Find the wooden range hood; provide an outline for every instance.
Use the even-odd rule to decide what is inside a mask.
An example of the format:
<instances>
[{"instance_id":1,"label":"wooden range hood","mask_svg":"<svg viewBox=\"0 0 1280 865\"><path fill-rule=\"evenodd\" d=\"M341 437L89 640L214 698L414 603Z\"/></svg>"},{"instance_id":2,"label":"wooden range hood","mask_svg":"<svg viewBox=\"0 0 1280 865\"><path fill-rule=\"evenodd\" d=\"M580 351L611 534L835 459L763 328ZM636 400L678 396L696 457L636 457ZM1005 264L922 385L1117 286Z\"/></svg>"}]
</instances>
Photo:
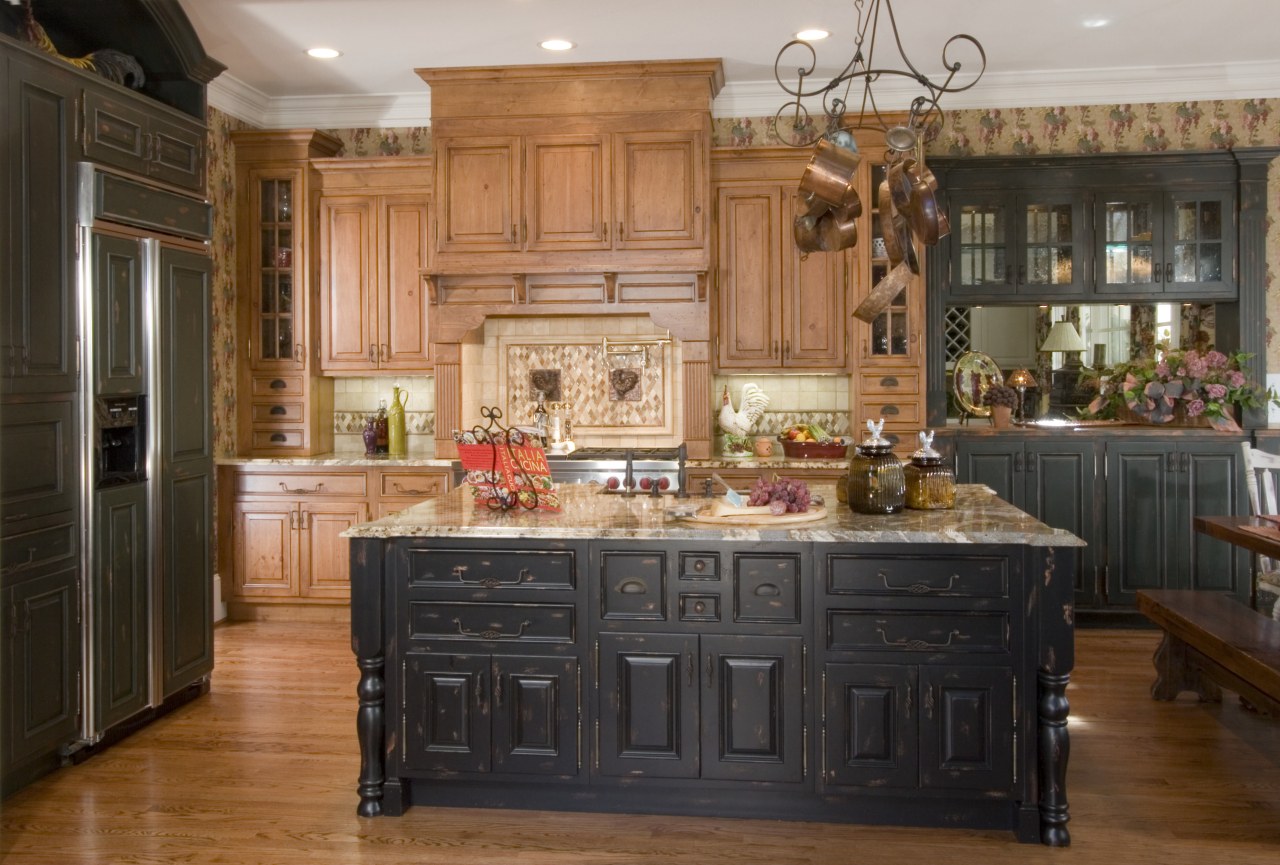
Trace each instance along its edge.
<instances>
[{"instance_id":1,"label":"wooden range hood","mask_svg":"<svg viewBox=\"0 0 1280 865\"><path fill-rule=\"evenodd\" d=\"M646 315L682 342L683 436L690 458L711 456L710 313L707 278L711 260L710 185L711 103L723 84L722 63L717 59L415 70L431 86L436 198L432 216L432 258L423 272L432 306L431 330L437 393L436 454L455 457L452 430L468 425L462 416L461 341L490 316Z\"/></svg>"}]
</instances>

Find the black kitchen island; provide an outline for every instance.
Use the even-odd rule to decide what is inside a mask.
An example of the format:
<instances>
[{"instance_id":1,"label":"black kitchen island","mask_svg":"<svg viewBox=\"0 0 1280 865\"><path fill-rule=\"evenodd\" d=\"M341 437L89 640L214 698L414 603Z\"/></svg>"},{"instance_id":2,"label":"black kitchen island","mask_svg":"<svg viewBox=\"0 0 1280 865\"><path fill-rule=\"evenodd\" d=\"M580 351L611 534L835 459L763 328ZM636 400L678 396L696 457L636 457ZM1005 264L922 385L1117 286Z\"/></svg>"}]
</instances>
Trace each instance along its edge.
<instances>
[{"instance_id":1,"label":"black kitchen island","mask_svg":"<svg viewBox=\"0 0 1280 865\"><path fill-rule=\"evenodd\" d=\"M802 524L725 527L690 523L677 515L690 504L667 495L626 497L562 486L563 512L495 512L474 506L466 487L379 521L351 528L352 643L359 667L360 816L398 815L411 805L587 810L1009 829L1021 840L1066 846L1067 684L1073 663L1072 563L1081 540L1040 523L978 486L960 486L956 510L868 517L835 503L834 488L816 488L832 505L823 520Z\"/></svg>"}]
</instances>

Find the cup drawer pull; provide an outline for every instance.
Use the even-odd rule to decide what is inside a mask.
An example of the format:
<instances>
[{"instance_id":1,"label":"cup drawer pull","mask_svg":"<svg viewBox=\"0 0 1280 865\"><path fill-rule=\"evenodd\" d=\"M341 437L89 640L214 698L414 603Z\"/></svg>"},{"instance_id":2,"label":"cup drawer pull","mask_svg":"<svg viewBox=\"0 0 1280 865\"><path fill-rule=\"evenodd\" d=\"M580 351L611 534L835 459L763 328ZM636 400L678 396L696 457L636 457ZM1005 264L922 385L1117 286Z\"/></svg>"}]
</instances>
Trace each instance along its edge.
<instances>
[{"instance_id":1,"label":"cup drawer pull","mask_svg":"<svg viewBox=\"0 0 1280 865\"><path fill-rule=\"evenodd\" d=\"M624 581L618 585L617 591L622 594L645 594L647 591L647 586L640 580L631 579Z\"/></svg>"},{"instance_id":2,"label":"cup drawer pull","mask_svg":"<svg viewBox=\"0 0 1280 865\"><path fill-rule=\"evenodd\" d=\"M270 437L270 441L276 443L283 443L287 441L287 436L282 433L273 433Z\"/></svg>"},{"instance_id":3,"label":"cup drawer pull","mask_svg":"<svg viewBox=\"0 0 1280 865\"><path fill-rule=\"evenodd\" d=\"M765 583L755 587L754 594L761 597L776 597L781 595L781 590L777 585L769 583Z\"/></svg>"},{"instance_id":4,"label":"cup drawer pull","mask_svg":"<svg viewBox=\"0 0 1280 865\"><path fill-rule=\"evenodd\" d=\"M287 410L285 406L281 405L273 405L269 411L270 415L283 415L287 414Z\"/></svg>"},{"instance_id":5,"label":"cup drawer pull","mask_svg":"<svg viewBox=\"0 0 1280 865\"><path fill-rule=\"evenodd\" d=\"M893 376L885 376L880 381L880 386L885 387L897 387L899 383L898 379Z\"/></svg>"},{"instance_id":6,"label":"cup drawer pull","mask_svg":"<svg viewBox=\"0 0 1280 865\"><path fill-rule=\"evenodd\" d=\"M897 405L889 404L881 406L880 412L882 415L895 416L900 414L900 410Z\"/></svg>"},{"instance_id":7,"label":"cup drawer pull","mask_svg":"<svg viewBox=\"0 0 1280 865\"><path fill-rule=\"evenodd\" d=\"M269 387L272 389L285 389L288 387L287 382L281 379L275 379L270 382Z\"/></svg>"}]
</instances>

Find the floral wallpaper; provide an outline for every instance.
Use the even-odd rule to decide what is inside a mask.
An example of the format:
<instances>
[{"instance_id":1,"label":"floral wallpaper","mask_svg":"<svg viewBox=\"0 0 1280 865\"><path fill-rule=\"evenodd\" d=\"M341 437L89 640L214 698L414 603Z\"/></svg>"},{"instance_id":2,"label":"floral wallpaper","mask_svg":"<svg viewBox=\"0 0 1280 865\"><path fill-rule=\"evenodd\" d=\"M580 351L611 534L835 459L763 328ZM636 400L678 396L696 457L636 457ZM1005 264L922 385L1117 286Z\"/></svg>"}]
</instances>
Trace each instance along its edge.
<instances>
[{"instance_id":1,"label":"floral wallpaper","mask_svg":"<svg viewBox=\"0 0 1280 865\"><path fill-rule=\"evenodd\" d=\"M324 130L343 142L343 149L337 156L352 158L410 156L426 156L432 153L431 127L405 127L401 128L361 128Z\"/></svg>"}]
</instances>

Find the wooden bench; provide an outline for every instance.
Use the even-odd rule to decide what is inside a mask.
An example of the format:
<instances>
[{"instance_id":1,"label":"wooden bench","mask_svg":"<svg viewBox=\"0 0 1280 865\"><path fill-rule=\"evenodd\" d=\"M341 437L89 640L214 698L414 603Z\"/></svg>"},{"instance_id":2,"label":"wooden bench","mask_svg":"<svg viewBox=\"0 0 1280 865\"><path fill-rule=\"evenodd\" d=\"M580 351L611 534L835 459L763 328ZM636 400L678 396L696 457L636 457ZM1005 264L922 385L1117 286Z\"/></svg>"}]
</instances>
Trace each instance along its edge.
<instances>
[{"instance_id":1,"label":"wooden bench","mask_svg":"<svg viewBox=\"0 0 1280 865\"><path fill-rule=\"evenodd\" d=\"M1144 590L1137 593L1138 610L1164 630L1164 637L1154 656L1157 677L1150 691L1155 700L1172 700L1185 690L1195 691L1202 701L1216 702L1221 700L1220 687L1233 691L1260 711L1273 717L1280 717L1280 623L1221 593L1185 590Z\"/></svg>"}]
</instances>

